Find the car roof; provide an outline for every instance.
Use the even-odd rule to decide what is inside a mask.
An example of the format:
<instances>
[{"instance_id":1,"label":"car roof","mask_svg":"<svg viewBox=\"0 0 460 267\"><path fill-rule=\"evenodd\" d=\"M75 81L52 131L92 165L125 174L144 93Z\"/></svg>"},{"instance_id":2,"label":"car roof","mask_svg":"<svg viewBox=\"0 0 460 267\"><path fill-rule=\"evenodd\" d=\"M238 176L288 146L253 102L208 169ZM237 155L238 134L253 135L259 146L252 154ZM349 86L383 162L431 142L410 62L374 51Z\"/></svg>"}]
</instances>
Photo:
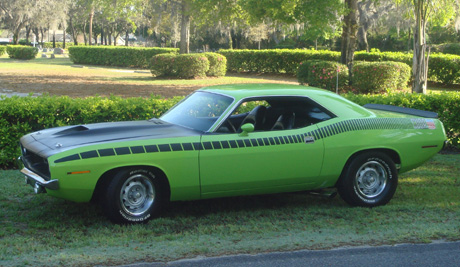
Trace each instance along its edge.
<instances>
[{"instance_id":1,"label":"car roof","mask_svg":"<svg viewBox=\"0 0 460 267\"><path fill-rule=\"evenodd\" d=\"M198 90L201 91L205 91L223 94L237 98L244 98L254 96L285 95L300 95L311 96L318 93L330 93L325 90L307 86L300 85L286 84L262 83L260 84L238 84L218 85L206 87Z\"/></svg>"},{"instance_id":2,"label":"car roof","mask_svg":"<svg viewBox=\"0 0 460 267\"><path fill-rule=\"evenodd\" d=\"M344 117L363 117L376 116L372 112L330 91L313 87L300 85L288 84L263 83L259 84L240 84L218 85L201 88L198 91L210 92L229 96L238 101L244 98L262 96L305 96L310 98L331 111L335 114Z\"/></svg>"}]
</instances>

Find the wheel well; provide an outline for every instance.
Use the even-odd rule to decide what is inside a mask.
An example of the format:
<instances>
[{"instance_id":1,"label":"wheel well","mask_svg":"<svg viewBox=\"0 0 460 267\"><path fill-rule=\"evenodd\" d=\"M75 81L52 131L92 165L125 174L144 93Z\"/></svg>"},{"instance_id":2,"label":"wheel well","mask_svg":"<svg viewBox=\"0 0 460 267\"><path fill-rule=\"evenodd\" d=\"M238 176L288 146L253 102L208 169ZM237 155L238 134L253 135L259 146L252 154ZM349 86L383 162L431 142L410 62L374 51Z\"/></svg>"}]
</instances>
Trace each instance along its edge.
<instances>
[{"instance_id":1,"label":"wheel well","mask_svg":"<svg viewBox=\"0 0 460 267\"><path fill-rule=\"evenodd\" d=\"M143 168L151 171L155 173L161 181L162 189L166 191L165 199L169 201L171 192L170 189L170 185L166 175L161 169L151 166L137 165L132 166L126 166L112 169L104 173L99 179L97 183L90 202L97 203L100 198L110 182L113 176L118 172L123 169L132 168Z\"/></svg>"},{"instance_id":2,"label":"wheel well","mask_svg":"<svg viewBox=\"0 0 460 267\"><path fill-rule=\"evenodd\" d=\"M401 164L400 156L399 155L396 151L390 149L386 149L380 148L378 149L372 149L362 150L355 153L348 159L347 164L355 157L363 153L372 152L380 152L385 154L391 158L395 164Z\"/></svg>"},{"instance_id":3,"label":"wheel well","mask_svg":"<svg viewBox=\"0 0 460 267\"><path fill-rule=\"evenodd\" d=\"M380 152L385 154L391 158L392 160L396 165L401 164L401 160L399 154L395 151L391 149L388 149L380 148L378 149L371 149L363 150L356 152L348 158L347 162L346 163L343 168L342 172L339 178L336 183L336 186L340 179L341 179L346 168L352 159L353 159L357 156L363 153L370 152Z\"/></svg>"}]
</instances>

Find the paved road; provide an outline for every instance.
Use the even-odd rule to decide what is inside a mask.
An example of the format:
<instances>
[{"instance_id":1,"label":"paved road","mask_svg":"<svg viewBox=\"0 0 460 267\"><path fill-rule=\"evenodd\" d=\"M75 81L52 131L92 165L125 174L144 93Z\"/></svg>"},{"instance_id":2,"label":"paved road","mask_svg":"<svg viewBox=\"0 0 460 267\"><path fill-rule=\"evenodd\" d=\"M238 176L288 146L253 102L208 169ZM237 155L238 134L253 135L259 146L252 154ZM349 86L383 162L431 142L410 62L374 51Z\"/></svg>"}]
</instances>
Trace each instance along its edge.
<instances>
[{"instance_id":1,"label":"paved road","mask_svg":"<svg viewBox=\"0 0 460 267\"><path fill-rule=\"evenodd\" d=\"M268 253L253 255L243 255L203 258L188 259L164 263L142 263L127 265L130 267L139 267L178 266L193 267L198 266L202 267L263 266L277 267L286 266L293 267L302 266L370 266L374 267L385 266L412 266L416 267L425 266L460 267L460 242L437 242L429 244L406 244L391 246L350 248L344 248L329 250L315 251L307 250L291 252L284 252Z\"/></svg>"}]
</instances>

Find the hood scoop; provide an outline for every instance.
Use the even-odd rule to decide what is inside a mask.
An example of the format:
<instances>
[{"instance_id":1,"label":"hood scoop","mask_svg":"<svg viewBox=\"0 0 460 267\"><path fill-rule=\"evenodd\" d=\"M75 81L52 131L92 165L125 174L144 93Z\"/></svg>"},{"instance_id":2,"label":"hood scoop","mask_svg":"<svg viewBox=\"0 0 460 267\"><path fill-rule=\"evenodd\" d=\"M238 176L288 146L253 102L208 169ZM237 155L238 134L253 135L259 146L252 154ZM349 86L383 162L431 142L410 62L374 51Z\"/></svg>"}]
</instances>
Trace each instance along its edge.
<instances>
[{"instance_id":1,"label":"hood scoop","mask_svg":"<svg viewBox=\"0 0 460 267\"><path fill-rule=\"evenodd\" d=\"M59 136L64 135L70 134L78 132L86 131L90 129L89 128L85 126L81 125L77 126L75 126L65 130L54 133L53 135Z\"/></svg>"}]
</instances>

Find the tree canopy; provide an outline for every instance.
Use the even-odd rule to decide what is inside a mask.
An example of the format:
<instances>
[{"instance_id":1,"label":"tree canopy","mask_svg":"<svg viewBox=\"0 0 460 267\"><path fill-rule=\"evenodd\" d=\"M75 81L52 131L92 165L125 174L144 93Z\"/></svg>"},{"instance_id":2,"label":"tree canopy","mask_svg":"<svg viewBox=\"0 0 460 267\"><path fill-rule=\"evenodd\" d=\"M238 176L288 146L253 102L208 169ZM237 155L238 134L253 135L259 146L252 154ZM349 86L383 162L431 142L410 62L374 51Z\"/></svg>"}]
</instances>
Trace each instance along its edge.
<instances>
[{"instance_id":1,"label":"tree canopy","mask_svg":"<svg viewBox=\"0 0 460 267\"><path fill-rule=\"evenodd\" d=\"M125 45L135 42L142 46L181 47L181 52L217 50L221 48L250 48L254 49L275 48L309 48L342 51L342 63L352 66L354 50L414 51L414 77L422 77L414 79L414 90L421 93L426 85L426 63L421 62L428 58L430 45L460 41L460 2L456 0L73 0L1 0L0 5L0 27L18 43L25 33L25 42L30 41L29 33L33 32L36 37L36 42L44 42L45 36L58 30L64 31L72 37L74 43L116 45L122 37Z\"/></svg>"}]
</instances>

